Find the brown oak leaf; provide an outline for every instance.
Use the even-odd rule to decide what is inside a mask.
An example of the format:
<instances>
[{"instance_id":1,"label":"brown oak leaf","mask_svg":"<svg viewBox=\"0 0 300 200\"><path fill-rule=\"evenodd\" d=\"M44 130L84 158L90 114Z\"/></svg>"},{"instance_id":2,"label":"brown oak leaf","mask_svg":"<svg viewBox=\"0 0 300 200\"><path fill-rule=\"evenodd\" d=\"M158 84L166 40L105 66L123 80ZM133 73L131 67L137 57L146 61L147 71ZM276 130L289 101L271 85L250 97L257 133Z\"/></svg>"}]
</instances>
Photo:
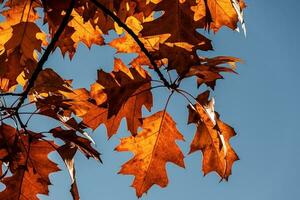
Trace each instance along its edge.
<instances>
[{"instance_id":1,"label":"brown oak leaf","mask_svg":"<svg viewBox=\"0 0 300 200\"><path fill-rule=\"evenodd\" d=\"M134 175L135 177L132 185L136 190L136 194L139 198L144 193L148 191L152 185L156 184L162 187L166 187L168 183L168 179L166 169L166 163L171 162L181 167L184 167L183 155L175 141L178 140L184 140L183 136L177 129L175 123L169 114L163 110L143 119L142 131L138 133L137 137L132 136L122 139L120 145L115 149L118 151L130 151L134 153L134 157L123 165L119 173L129 175Z\"/></svg>"},{"instance_id":2,"label":"brown oak leaf","mask_svg":"<svg viewBox=\"0 0 300 200\"><path fill-rule=\"evenodd\" d=\"M222 179L228 180L228 178L231 174L232 166L235 161L239 159L237 155L231 146L229 142L230 138L236 135L234 129L220 120L218 114L214 110L214 99L208 101L209 92L205 92L198 96L198 103L193 106L194 107L189 107L190 112L189 117L189 123L194 123L198 126L193 140L190 146L190 154L201 149L203 156L202 165L202 169L205 175L210 172L214 171L217 172Z\"/></svg>"},{"instance_id":3,"label":"brown oak leaf","mask_svg":"<svg viewBox=\"0 0 300 200\"><path fill-rule=\"evenodd\" d=\"M19 200L38 200L37 194L41 194L48 195L48 187L51 183L49 179L49 174L59 170L56 164L49 160L48 155L51 152L55 150L55 144L50 141L46 141L42 140L42 135L30 132L25 136L23 132L18 133L17 130L7 125L1 124L0 133L2 141L7 141L3 143L7 146L3 147L8 151L7 158L3 158L9 162L9 168L13 176L3 178L2 182L6 187L0 194L0 199Z\"/></svg>"}]
</instances>

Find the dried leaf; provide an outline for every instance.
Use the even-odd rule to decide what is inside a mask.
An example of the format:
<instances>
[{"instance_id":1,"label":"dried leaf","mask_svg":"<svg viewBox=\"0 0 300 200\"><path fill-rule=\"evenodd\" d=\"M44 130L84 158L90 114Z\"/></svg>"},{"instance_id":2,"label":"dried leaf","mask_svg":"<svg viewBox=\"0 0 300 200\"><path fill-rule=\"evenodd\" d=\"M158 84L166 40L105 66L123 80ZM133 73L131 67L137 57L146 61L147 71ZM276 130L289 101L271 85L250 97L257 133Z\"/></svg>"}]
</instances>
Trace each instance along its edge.
<instances>
[{"instance_id":1,"label":"dried leaf","mask_svg":"<svg viewBox=\"0 0 300 200\"><path fill-rule=\"evenodd\" d=\"M59 170L56 164L48 159L48 154L54 150L55 144L50 141L41 141L41 135L29 132L30 136L26 135L19 136L15 129L7 125L2 125L0 129L1 130L0 134L3 140L6 146L5 148L8 153L6 160L9 160L9 166L12 176L3 178L2 183L4 183L6 187L4 191L0 192L0 199L24 200L27 199L38 200L36 194L41 194L48 195L48 185L50 185L49 174ZM4 131L2 130L9 130L9 132Z\"/></svg>"},{"instance_id":2,"label":"dried leaf","mask_svg":"<svg viewBox=\"0 0 300 200\"><path fill-rule=\"evenodd\" d=\"M231 173L233 163L239 159L237 155L230 145L229 141L231 137L235 136L236 134L233 128L228 125L224 123L219 119L219 115L214 111L214 99L208 101L208 97L209 93L205 92L206 93L201 94L198 98L203 105L197 104L194 106L195 110L190 108L190 115L189 122L196 123L197 127L197 131L193 140L190 147L190 153L201 150L203 154L202 169L205 175L210 172L214 171L218 173L221 178L227 180Z\"/></svg>"},{"instance_id":3,"label":"dried leaf","mask_svg":"<svg viewBox=\"0 0 300 200\"><path fill-rule=\"evenodd\" d=\"M127 138L122 139L120 145L115 149L118 151L130 151L134 153L134 157L123 165L119 173L129 175L134 175L135 177L132 185L136 190L136 196L141 197L143 193L147 192L152 185L156 184L162 187L166 187L168 183L168 179L166 169L166 162L172 162L180 167L184 167L183 154L175 142L175 140L184 140L182 135L176 128L176 124L168 113L164 111L160 111L151 116L143 119L142 131L135 137L131 136Z\"/></svg>"},{"instance_id":4,"label":"dried leaf","mask_svg":"<svg viewBox=\"0 0 300 200\"><path fill-rule=\"evenodd\" d=\"M58 127L51 130L50 131L53 135L53 136L62 140L67 143L70 143L76 146L87 158L92 157L97 160L101 161L100 157L100 153L91 146L91 142L88 139L78 136L75 131L71 130L63 130L62 128Z\"/></svg>"},{"instance_id":5,"label":"dried leaf","mask_svg":"<svg viewBox=\"0 0 300 200\"><path fill-rule=\"evenodd\" d=\"M69 143L66 144L58 148L57 152L58 152L64 161L66 166L67 166L71 179L71 187L70 191L74 200L80 200L79 195L76 180L75 176L74 159L75 154L77 150L77 148Z\"/></svg>"}]
</instances>

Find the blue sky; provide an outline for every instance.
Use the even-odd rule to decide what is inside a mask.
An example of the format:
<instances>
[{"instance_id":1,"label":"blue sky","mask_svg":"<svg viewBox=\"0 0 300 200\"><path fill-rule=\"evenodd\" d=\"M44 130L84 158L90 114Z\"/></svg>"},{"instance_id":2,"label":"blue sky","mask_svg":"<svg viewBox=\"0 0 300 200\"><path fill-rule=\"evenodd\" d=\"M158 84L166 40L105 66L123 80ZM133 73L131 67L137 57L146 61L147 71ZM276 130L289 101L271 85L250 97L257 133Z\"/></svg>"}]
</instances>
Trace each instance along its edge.
<instances>
[{"instance_id":1,"label":"blue sky","mask_svg":"<svg viewBox=\"0 0 300 200\"><path fill-rule=\"evenodd\" d=\"M277 0L249 1L245 16L248 33L246 39L241 33L233 32L227 29L223 29L216 35L210 34L216 51L205 55L231 55L241 58L246 62L238 67L238 75L225 75L225 80L219 81L213 95L216 99L216 110L221 114L221 118L235 128L239 135L230 141L241 159L233 166L233 173L228 182L219 183L219 177L213 173L204 177L201 168L201 152L195 153L185 158L186 170L172 164L168 164L169 186L163 189L155 186L141 199L148 200L170 199L174 200L191 199L220 200L254 200L295 200L300 194L299 186L300 172L300 150L299 146L300 136L298 126L300 122L298 114L300 110L299 77L300 69L297 61L300 56L298 47L300 33L299 20L300 1L290 0L281 1ZM107 141L105 128L101 125L92 135L97 144L97 148L102 154L103 166L93 160L87 160L81 155L76 156L77 179L80 193L82 200L104 199L109 200L136 200L134 189L129 187L134 177L117 174L121 165L132 156L128 153L117 153L113 151L120 138L128 136L124 120L118 134ZM59 52L55 52L48 61L46 65L52 67L67 79L74 79L74 87L88 87L96 78L96 70L102 67L108 71L112 66L115 51L108 47L94 47L90 50L81 45L71 64L67 58L63 59ZM180 131L185 135L186 143L178 142L186 156L194 133L195 127L186 125L187 116L186 103L182 97L174 96L167 110L173 115ZM70 180L66 171L51 175L52 184L49 197L42 196L42 200L70 200L69 187ZM156 104L153 111L163 108L164 102L165 90L158 90L154 93ZM55 125L47 120L34 120L32 127L38 126L42 129ZM182 84L185 89L193 88L193 79ZM51 158L57 159L57 155L52 153ZM198 91L192 91L196 95ZM61 168L65 167L60 163Z\"/></svg>"}]
</instances>

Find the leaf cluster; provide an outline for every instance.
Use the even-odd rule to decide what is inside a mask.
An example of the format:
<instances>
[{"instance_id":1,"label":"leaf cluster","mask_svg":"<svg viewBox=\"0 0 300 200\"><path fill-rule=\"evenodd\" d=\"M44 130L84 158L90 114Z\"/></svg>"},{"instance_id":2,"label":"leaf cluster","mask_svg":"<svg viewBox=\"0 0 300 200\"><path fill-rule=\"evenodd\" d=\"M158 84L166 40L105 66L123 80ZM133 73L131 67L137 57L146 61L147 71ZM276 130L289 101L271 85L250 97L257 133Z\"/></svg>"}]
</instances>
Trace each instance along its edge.
<instances>
[{"instance_id":1,"label":"leaf cluster","mask_svg":"<svg viewBox=\"0 0 300 200\"><path fill-rule=\"evenodd\" d=\"M74 157L77 152L101 162L100 154L94 147L95 142L89 134L103 124L106 126L108 139L117 133L122 119L126 118L127 128L132 135L122 139L115 151L130 151L135 155L121 167L120 173L135 176L132 186L135 188L137 197L141 197L155 184L166 188L168 181L165 163L170 162L184 168L184 155L175 141L184 140L184 136L176 127L176 123L167 111L167 107L174 93L182 95L186 101L189 112L188 121L197 127L194 139L190 145L190 153L200 150L203 154L202 166L204 174L214 171L223 179L227 180L231 173L232 164L239 158L228 142L236 133L233 128L221 121L219 115L214 109L214 98L210 98L210 93L214 88L218 79L223 79L222 72L235 73L236 63L242 61L236 57L220 56L209 58L201 56L201 52L213 49L211 40L198 31L216 32L224 26L237 31L239 23L246 35L243 10L246 6L244 0L65 0L0 0L2 20L0 24L0 180L6 187L0 194L0 199L15 200L38 200L37 194L48 195L49 174L59 171L57 165L47 157L50 152L56 151L65 163L71 178L71 194L75 200L79 198L74 165ZM64 79L50 67L45 68L44 64L53 51L59 49L63 56L68 55L71 60L80 42L89 48L93 45L108 45L121 53L136 55L127 66L120 58L115 58L114 67L111 72L105 72L102 68L97 71L97 80L88 88L72 88L72 81ZM60 126L41 132L29 130L28 126L33 116L47 117L58 122ZM150 112L154 104L160 104L153 99L152 90L163 87L170 95L159 111L145 117L142 112L143 106ZM197 82L197 87L187 91L181 89L181 81L193 77ZM209 89L195 97L190 94L193 89L198 91L199 87ZM119 36L110 41L104 40L105 36L115 33Z\"/></svg>"}]
</instances>

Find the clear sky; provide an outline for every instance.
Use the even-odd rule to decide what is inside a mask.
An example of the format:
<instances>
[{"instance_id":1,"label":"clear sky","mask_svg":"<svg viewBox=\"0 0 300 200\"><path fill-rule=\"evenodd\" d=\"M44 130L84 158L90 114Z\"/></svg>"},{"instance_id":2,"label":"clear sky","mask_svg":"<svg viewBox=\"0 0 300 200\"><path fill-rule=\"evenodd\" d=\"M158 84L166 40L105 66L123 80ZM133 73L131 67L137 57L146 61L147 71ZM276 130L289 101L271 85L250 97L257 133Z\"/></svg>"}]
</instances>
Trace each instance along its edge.
<instances>
[{"instance_id":1,"label":"clear sky","mask_svg":"<svg viewBox=\"0 0 300 200\"><path fill-rule=\"evenodd\" d=\"M300 31L299 22L300 1L294 0L273 0L255 1L247 0L248 8L245 13L246 22L248 33L246 38L240 33L233 32L227 29L223 29L216 35L210 34L216 51L206 55L232 55L243 59L246 62L238 67L238 75L225 75L225 80L219 81L213 95L216 99L216 110L221 114L221 118L235 128L239 135L230 141L241 159L233 166L233 173L228 182L219 182L219 177L212 173L204 177L201 168L201 153L197 152L185 158L186 170L171 164L167 165L169 180L169 184L167 188L162 189L157 186L152 187L147 194L142 197L143 200L188 200L192 199L207 200L295 200L300 198L299 180L300 158L300 134L298 126L300 124L299 111L300 96L299 91L300 82L299 75L300 71L299 64L300 52L298 48ZM97 148L102 154L103 166L93 160L87 160L81 155L77 155L76 160L77 178L80 194L82 200L132 200L136 199L134 189L129 187L134 177L117 174L121 165L132 156L128 153L117 153L112 151L119 142L119 138L129 136L124 120L118 134L107 141L105 128L101 126L91 134L97 144ZM96 78L96 70L103 66L108 72L112 67L114 51L108 47L93 47L90 51L82 45L71 63L56 52L52 55L46 65L55 68L65 79L74 79L75 87L88 87ZM194 133L195 127L186 125L187 116L186 103L181 97L175 96L167 109L174 117L179 129L185 135L186 143L178 143L186 156ZM51 176L52 184L49 197L42 196L43 200L70 200L69 187L70 180L66 170ZM158 90L154 93L156 105L152 111L161 109L165 102L162 98L165 94L165 90ZM39 126L43 129L53 124L47 120L35 120L33 127ZM193 80L184 83L185 89L194 86ZM52 154L51 158L57 159L57 155ZM61 168L65 166L60 162Z\"/></svg>"}]
</instances>

